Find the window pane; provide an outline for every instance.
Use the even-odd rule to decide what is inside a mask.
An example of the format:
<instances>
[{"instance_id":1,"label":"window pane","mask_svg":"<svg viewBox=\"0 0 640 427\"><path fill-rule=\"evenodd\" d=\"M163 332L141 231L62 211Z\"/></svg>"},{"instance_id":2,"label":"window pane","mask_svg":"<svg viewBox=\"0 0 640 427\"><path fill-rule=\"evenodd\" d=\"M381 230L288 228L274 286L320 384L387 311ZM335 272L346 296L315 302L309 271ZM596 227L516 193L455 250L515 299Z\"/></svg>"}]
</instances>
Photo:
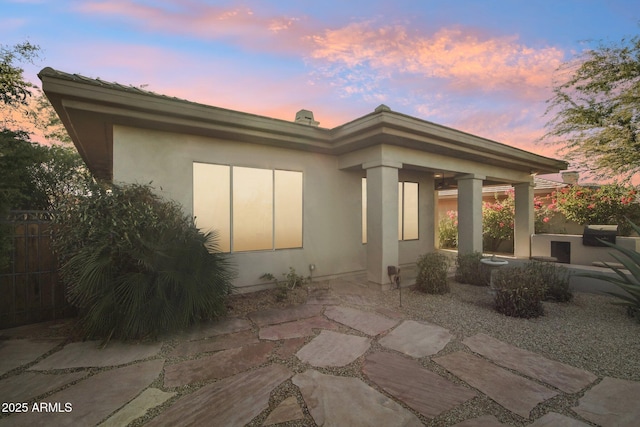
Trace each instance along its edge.
<instances>
[{"instance_id":1,"label":"window pane","mask_svg":"<svg viewBox=\"0 0 640 427\"><path fill-rule=\"evenodd\" d=\"M224 252L230 252L230 166L197 163L193 163L193 212L196 224L204 233L215 229L218 234L219 249Z\"/></svg>"},{"instance_id":2,"label":"window pane","mask_svg":"<svg viewBox=\"0 0 640 427\"><path fill-rule=\"evenodd\" d=\"M367 183L366 178L362 178L362 236L362 242L363 244L367 243Z\"/></svg>"},{"instance_id":3,"label":"window pane","mask_svg":"<svg viewBox=\"0 0 640 427\"><path fill-rule=\"evenodd\" d=\"M275 249L290 248L297 248L302 247L303 209L303 186L302 173L298 172L275 170L275 187L274 191L275 213L274 233L275 233Z\"/></svg>"},{"instance_id":4,"label":"window pane","mask_svg":"<svg viewBox=\"0 0 640 427\"><path fill-rule=\"evenodd\" d=\"M272 170L239 167L233 167L233 251L240 251L268 249L273 249L272 229L273 225L273 174Z\"/></svg>"},{"instance_id":5,"label":"window pane","mask_svg":"<svg viewBox=\"0 0 640 427\"><path fill-rule=\"evenodd\" d=\"M403 232L403 240L414 240L419 238L418 231L418 183L408 182L404 182L404 190L403 217L404 221Z\"/></svg>"}]
</instances>

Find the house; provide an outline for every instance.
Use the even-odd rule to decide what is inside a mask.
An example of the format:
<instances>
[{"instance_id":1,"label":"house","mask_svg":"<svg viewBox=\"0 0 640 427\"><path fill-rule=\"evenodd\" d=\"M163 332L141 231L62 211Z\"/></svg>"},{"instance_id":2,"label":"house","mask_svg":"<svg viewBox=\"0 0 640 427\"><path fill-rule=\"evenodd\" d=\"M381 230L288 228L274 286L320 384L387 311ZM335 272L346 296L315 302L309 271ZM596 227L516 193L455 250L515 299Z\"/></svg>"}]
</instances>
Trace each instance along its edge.
<instances>
[{"instance_id":1,"label":"house","mask_svg":"<svg viewBox=\"0 0 640 427\"><path fill-rule=\"evenodd\" d=\"M256 290L263 286L257 278L267 271L278 275L293 266L300 273L326 278L364 272L370 282L382 285L389 284L388 266L413 265L418 255L435 250L437 201L435 174L441 174L445 182L456 182L459 194L459 251L468 252L482 249L482 186L504 184L515 187L516 209L515 256L529 257L533 220L533 175L540 173L555 173L568 167L566 163L396 112L383 105L366 115L332 129L321 128L309 110L301 110L291 122L189 102L129 87L46 68L39 73L43 90L59 115L83 159L96 177L119 182L152 183L159 193L180 203L186 212L195 215L197 225L203 229L214 228L220 232L222 249L231 253L238 268L237 286L244 290Z\"/></svg>"}]
</instances>

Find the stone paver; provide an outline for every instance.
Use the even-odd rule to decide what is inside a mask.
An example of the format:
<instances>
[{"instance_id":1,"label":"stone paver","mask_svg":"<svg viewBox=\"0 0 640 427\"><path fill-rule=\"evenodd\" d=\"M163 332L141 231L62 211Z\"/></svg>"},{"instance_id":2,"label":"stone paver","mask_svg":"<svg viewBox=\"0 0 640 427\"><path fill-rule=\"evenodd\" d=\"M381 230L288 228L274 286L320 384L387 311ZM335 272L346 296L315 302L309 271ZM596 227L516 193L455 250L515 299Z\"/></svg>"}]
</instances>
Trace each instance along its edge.
<instances>
[{"instance_id":1,"label":"stone paver","mask_svg":"<svg viewBox=\"0 0 640 427\"><path fill-rule=\"evenodd\" d=\"M251 324L247 319L237 318L228 318L219 320L202 322L191 327L184 333L180 334L179 337L186 340L196 340L243 331L251 329Z\"/></svg>"},{"instance_id":2,"label":"stone paver","mask_svg":"<svg viewBox=\"0 0 640 427\"><path fill-rule=\"evenodd\" d=\"M521 377L476 356L463 352L456 352L445 356L437 357L432 360L472 386L476 388L507 409L524 418L529 418L530 411L540 403L558 394L557 393L528 379Z\"/></svg>"},{"instance_id":3,"label":"stone paver","mask_svg":"<svg viewBox=\"0 0 640 427\"><path fill-rule=\"evenodd\" d=\"M331 306L326 308L324 314L328 318L357 330L371 336L379 335L395 326L399 320L393 320L383 316L374 313L363 311L348 307L338 306Z\"/></svg>"},{"instance_id":4,"label":"stone paver","mask_svg":"<svg viewBox=\"0 0 640 427\"><path fill-rule=\"evenodd\" d=\"M275 345L270 342L261 342L245 346L221 351L210 356L169 365L165 367L164 388L171 388L185 385L190 383L227 377L238 373L259 365L266 362Z\"/></svg>"},{"instance_id":5,"label":"stone paver","mask_svg":"<svg viewBox=\"0 0 640 427\"><path fill-rule=\"evenodd\" d=\"M275 350L274 349L274 354L283 359L287 359L296 353L305 343L305 337L298 337L300 338L295 338L284 340L281 346Z\"/></svg>"},{"instance_id":6,"label":"stone paver","mask_svg":"<svg viewBox=\"0 0 640 427\"><path fill-rule=\"evenodd\" d=\"M293 384L299 387L310 413L318 426L343 426L358 427L383 426L387 427L402 426L422 426L421 422L415 415L392 400L370 387L359 379L326 375L314 370L308 370L303 373L295 375L292 379Z\"/></svg>"},{"instance_id":7,"label":"stone paver","mask_svg":"<svg viewBox=\"0 0 640 427\"><path fill-rule=\"evenodd\" d=\"M125 426L134 420L145 415L147 411L160 405L175 395L177 393L170 393L154 388L149 388L145 390L137 397L109 418L104 422L100 424L100 427L116 427Z\"/></svg>"},{"instance_id":8,"label":"stone paver","mask_svg":"<svg viewBox=\"0 0 640 427\"><path fill-rule=\"evenodd\" d=\"M640 419L640 404L638 404L638 396L640 396L640 382L619 379L606 377L598 384L586 392L579 402L578 406L572 409L584 418L603 427L614 426L618 427L637 426Z\"/></svg>"},{"instance_id":9,"label":"stone paver","mask_svg":"<svg viewBox=\"0 0 640 427\"><path fill-rule=\"evenodd\" d=\"M292 396L287 398L276 407L269 415L263 424L265 426L287 422L304 418L304 414L295 397Z\"/></svg>"},{"instance_id":10,"label":"stone paver","mask_svg":"<svg viewBox=\"0 0 640 427\"><path fill-rule=\"evenodd\" d=\"M402 320L406 317L401 313L397 311L384 307L379 307L374 310L378 313L381 314L386 317L393 319Z\"/></svg>"},{"instance_id":11,"label":"stone paver","mask_svg":"<svg viewBox=\"0 0 640 427\"><path fill-rule=\"evenodd\" d=\"M509 426L500 422L495 416L491 415L485 415L480 417L466 420L462 422L456 424L452 427L492 427Z\"/></svg>"},{"instance_id":12,"label":"stone paver","mask_svg":"<svg viewBox=\"0 0 640 427\"><path fill-rule=\"evenodd\" d=\"M129 402L158 377L162 369L164 359L156 359L102 372L83 380L76 384L46 398L46 402L61 403L61 412L31 412L23 414L17 414L0 420L0 426L6 426L27 425L31 427L42 426L84 426L95 425L114 411ZM71 404L71 411L64 413L66 403Z\"/></svg>"},{"instance_id":13,"label":"stone paver","mask_svg":"<svg viewBox=\"0 0 640 427\"><path fill-rule=\"evenodd\" d=\"M251 371L245 372L212 384L207 385L194 392L179 399L169 408L148 423L147 427L188 425L199 426L242 426L248 423L259 414L268 407L270 394L277 386L291 377L293 373L282 365L274 364Z\"/></svg>"},{"instance_id":14,"label":"stone paver","mask_svg":"<svg viewBox=\"0 0 640 427\"><path fill-rule=\"evenodd\" d=\"M462 341L473 351L492 360L496 364L519 372L553 386L567 393L575 393L583 389L597 379L594 374L559 362L548 359L538 354L515 347L484 334L478 334Z\"/></svg>"},{"instance_id":15,"label":"stone paver","mask_svg":"<svg viewBox=\"0 0 640 427\"><path fill-rule=\"evenodd\" d=\"M419 358L435 354L442 350L453 337L448 330L435 325L409 320L403 322L379 341L380 344L387 348L395 350L413 357Z\"/></svg>"},{"instance_id":16,"label":"stone paver","mask_svg":"<svg viewBox=\"0 0 640 427\"><path fill-rule=\"evenodd\" d=\"M367 356L362 371L375 383L387 392L410 407L429 418L433 418L446 411L475 397L476 393L468 388L455 384L436 374L423 368L419 363L395 353L377 352Z\"/></svg>"},{"instance_id":17,"label":"stone paver","mask_svg":"<svg viewBox=\"0 0 640 427\"><path fill-rule=\"evenodd\" d=\"M249 313L248 316L257 326L261 327L281 323L289 322L311 317L319 316L322 312L324 306L318 305L308 305L304 304L280 309L276 308Z\"/></svg>"},{"instance_id":18,"label":"stone paver","mask_svg":"<svg viewBox=\"0 0 640 427\"><path fill-rule=\"evenodd\" d=\"M33 362L39 357L48 352L60 344L63 340L46 340L24 339L17 339L13 340L0 340L0 376L20 366Z\"/></svg>"},{"instance_id":19,"label":"stone paver","mask_svg":"<svg viewBox=\"0 0 640 427\"><path fill-rule=\"evenodd\" d=\"M157 355L160 351L162 344L161 342L146 344L132 344L115 341L110 342L105 348L101 348L101 341L86 341L67 344L63 349L49 356L30 368L30 370L41 370L64 369L86 367L104 367L121 365L148 358Z\"/></svg>"},{"instance_id":20,"label":"stone paver","mask_svg":"<svg viewBox=\"0 0 640 427\"><path fill-rule=\"evenodd\" d=\"M47 374L36 372L24 372L20 374L0 381L0 395L2 398L2 402L19 402L28 401L36 397L54 390L79 379L86 376L88 372L79 372L60 374Z\"/></svg>"},{"instance_id":21,"label":"stone paver","mask_svg":"<svg viewBox=\"0 0 640 427\"><path fill-rule=\"evenodd\" d=\"M589 425L583 422L566 416L561 414L551 412L546 414L542 417L538 419L528 427L589 427Z\"/></svg>"},{"instance_id":22,"label":"stone paver","mask_svg":"<svg viewBox=\"0 0 640 427\"><path fill-rule=\"evenodd\" d=\"M170 354L171 357L183 357L203 353L229 349L257 343L259 340L252 331L245 331L226 335L222 335L203 340L184 342L179 342L174 350Z\"/></svg>"},{"instance_id":23,"label":"stone paver","mask_svg":"<svg viewBox=\"0 0 640 427\"><path fill-rule=\"evenodd\" d=\"M259 338L267 340L278 340L310 336L314 334L313 329L326 329L333 330L338 329L338 326L321 315L313 317L296 321L283 323L262 327L259 331Z\"/></svg>"},{"instance_id":24,"label":"stone paver","mask_svg":"<svg viewBox=\"0 0 640 427\"><path fill-rule=\"evenodd\" d=\"M367 338L323 330L320 334L298 351L295 355L302 361L317 367L333 367L344 366L352 362L366 352L370 345L371 340Z\"/></svg>"}]
</instances>

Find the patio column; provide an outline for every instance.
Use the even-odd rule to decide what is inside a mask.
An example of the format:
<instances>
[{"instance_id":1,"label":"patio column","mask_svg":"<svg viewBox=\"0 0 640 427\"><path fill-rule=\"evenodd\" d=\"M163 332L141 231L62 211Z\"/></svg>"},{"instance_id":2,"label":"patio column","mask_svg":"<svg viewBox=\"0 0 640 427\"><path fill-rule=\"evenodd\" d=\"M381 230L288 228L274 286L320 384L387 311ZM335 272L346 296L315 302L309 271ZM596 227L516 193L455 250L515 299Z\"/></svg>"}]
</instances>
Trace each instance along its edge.
<instances>
[{"instance_id":1,"label":"patio column","mask_svg":"<svg viewBox=\"0 0 640 427\"><path fill-rule=\"evenodd\" d=\"M529 258L531 255L531 235L535 233L534 193L534 184L531 180L530 182L519 183L514 185L515 193L514 241L514 256L521 258Z\"/></svg>"},{"instance_id":2,"label":"patio column","mask_svg":"<svg viewBox=\"0 0 640 427\"><path fill-rule=\"evenodd\" d=\"M483 248L482 223L482 184L485 177L480 175L468 174L456 178L458 182L458 250L460 254L470 253L475 251L482 252Z\"/></svg>"},{"instance_id":3,"label":"patio column","mask_svg":"<svg viewBox=\"0 0 640 427\"><path fill-rule=\"evenodd\" d=\"M389 283L387 266L397 266L399 261L398 242L398 169L402 166L399 162L372 162L362 165L366 170L367 188L367 280L384 286Z\"/></svg>"}]
</instances>

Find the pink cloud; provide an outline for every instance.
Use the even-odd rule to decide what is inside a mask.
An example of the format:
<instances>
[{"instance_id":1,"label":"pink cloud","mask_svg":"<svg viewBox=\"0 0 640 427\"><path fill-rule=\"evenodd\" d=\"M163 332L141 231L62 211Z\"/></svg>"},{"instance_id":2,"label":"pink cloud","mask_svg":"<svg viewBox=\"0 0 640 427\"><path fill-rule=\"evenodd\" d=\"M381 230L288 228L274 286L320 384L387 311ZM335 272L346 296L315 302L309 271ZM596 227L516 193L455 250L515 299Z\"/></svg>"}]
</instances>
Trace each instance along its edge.
<instances>
[{"instance_id":1,"label":"pink cloud","mask_svg":"<svg viewBox=\"0 0 640 427\"><path fill-rule=\"evenodd\" d=\"M380 25L376 20L355 22L333 29L322 28L319 22L304 16L266 15L246 7L212 6L193 1L184 2L168 1L151 6L131 0L83 2L77 9L83 13L115 16L131 20L149 31L158 31L189 35L205 39L225 40L252 51L284 53L306 59L314 69L315 75L321 79L334 79L334 87L341 88L345 96L366 94L374 99L384 99L385 79L401 80L414 77L438 80L440 88L458 92L476 91L482 93L500 92L524 99L540 99L540 90L550 87L552 72L562 63L564 52L554 47L530 47L519 41L518 35L495 36L464 27L442 28L432 32L413 24Z\"/></svg>"},{"instance_id":2,"label":"pink cloud","mask_svg":"<svg viewBox=\"0 0 640 427\"><path fill-rule=\"evenodd\" d=\"M304 18L284 16L263 16L255 14L250 8L241 6L236 7L216 6L194 1L168 1L152 5L141 4L133 0L119 0L115 1L94 1L84 2L76 8L81 13L104 16L109 15L132 20L138 25L149 31L159 31L193 36L209 40L221 39L232 40L251 50L261 50L284 52L292 49L299 51L301 37L295 37L296 33L302 34L309 27Z\"/></svg>"},{"instance_id":3,"label":"pink cloud","mask_svg":"<svg viewBox=\"0 0 640 427\"><path fill-rule=\"evenodd\" d=\"M552 73L563 61L563 52L554 47L533 48L520 43L517 36L488 37L463 28L443 28L431 35L416 31L410 32L405 26L376 26L374 22L357 22L335 30L326 30L322 33L311 37L315 47L310 54L310 58L331 63L346 69L354 69L366 65L374 73L402 78L402 74L418 75L443 81L447 88L458 92L475 91L485 92L508 91L525 98L539 98L539 90L550 87Z\"/></svg>"},{"instance_id":4,"label":"pink cloud","mask_svg":"<svg viewBox=\"0 0 640 427\"><path fill-rule=\"evenodd\" d=\"M554 158L562 158L558 154L558 147L541 140L545 132L544 125L546 120L542 117L543 107L535 108L514 105L512 111L489 111L485 110L463 111L448 124L448 126L512 146L541 155Z\"/></svg>"}]
</instances>

